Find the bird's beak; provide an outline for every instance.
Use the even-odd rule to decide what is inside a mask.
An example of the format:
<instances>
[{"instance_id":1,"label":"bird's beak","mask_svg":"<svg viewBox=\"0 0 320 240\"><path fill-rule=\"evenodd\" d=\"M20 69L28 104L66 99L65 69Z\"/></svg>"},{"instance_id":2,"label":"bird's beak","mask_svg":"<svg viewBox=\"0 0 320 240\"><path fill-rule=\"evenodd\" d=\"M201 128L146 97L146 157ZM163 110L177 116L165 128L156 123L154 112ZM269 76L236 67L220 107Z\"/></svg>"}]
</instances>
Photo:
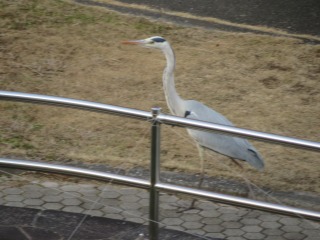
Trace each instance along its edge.
<instances>
[{"instance_id":1,"label":"bird's beak","mask_svg":"<svg viewBox=\"0 0 320 240\"><path fill-rule=\"evenodd\" d=\"M122 44L133 45L140 45L145 43L145 40L126 40L128 41L123 41Z\"/></svg>"}]
</instances>

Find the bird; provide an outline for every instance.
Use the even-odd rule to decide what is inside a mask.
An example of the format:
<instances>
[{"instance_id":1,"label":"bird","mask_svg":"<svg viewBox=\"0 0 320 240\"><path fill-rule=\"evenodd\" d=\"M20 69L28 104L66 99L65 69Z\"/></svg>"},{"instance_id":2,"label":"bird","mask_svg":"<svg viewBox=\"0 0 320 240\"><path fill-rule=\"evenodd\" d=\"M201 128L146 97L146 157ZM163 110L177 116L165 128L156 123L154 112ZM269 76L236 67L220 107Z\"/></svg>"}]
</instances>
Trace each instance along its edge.
<instances>
[{"instance_id":1,"label":"bird","mask_svg":"<svg viewBox=\"0 0 320 240\"><path fill-rule=\"evenodd\" d=\"M228 120L225 116L210 108L202 103L195 100L186 100L180 97L176 90L174 75L176 64L176 60L174 51L169 42L162 37L158 36L155 36L144 39L138 40L131 40L123 41L123 44L137 45L148 48L161 50L166 59L166 66L163 73L163 88L167 104L171 114L180 117L208 122L228 126L234 126L232 122ZM235 159L245 161L254 168L258 170L263 170L264 166L264 160L260 154L246 139L209 132L187 128L187 131L190 136L195 142L198 149L201 164L201 178L198 186L200 189L204 176L204 150L209 150L226 156L236 163L237 163Z\"/></svg>"}]
</instances>

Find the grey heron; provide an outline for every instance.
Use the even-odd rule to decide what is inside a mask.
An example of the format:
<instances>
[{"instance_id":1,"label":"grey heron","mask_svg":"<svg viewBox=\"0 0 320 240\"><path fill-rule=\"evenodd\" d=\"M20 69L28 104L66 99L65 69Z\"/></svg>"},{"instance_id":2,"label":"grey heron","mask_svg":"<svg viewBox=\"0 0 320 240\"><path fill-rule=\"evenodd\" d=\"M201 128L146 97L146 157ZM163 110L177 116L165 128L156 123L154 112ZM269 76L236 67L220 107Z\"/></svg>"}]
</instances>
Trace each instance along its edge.
<instances>
[{"instance_id":1,"label":"grey heron","mask_svg":"<svg viewBox=\"0 0 320 240\"><path fill-rule=\"evenodd\" d=\"M174 74L176 62L174 52L168 41L167 42L164 38L157 36L152 37L140 40L131 40L122 42L125 44L139 45L144 47L158 49L164 53L166 60L166 66L163 73L163 87L167 104L169 109L173 115L193 119L224 125L234 126L226 117L203 104L194 100L185 100L180 97L175 88ZM204 175L204 158L203 153L205 148L229 157L235 162L235 159L242 160L247 162L256 169L261 170L264 168L264 162L261 156L258 152L246 139L196 130L191 129L187 129L188 133L195 142L198 148L201 162L201 179L199 183L200 188Z\"/></svg>"}]
</instances>

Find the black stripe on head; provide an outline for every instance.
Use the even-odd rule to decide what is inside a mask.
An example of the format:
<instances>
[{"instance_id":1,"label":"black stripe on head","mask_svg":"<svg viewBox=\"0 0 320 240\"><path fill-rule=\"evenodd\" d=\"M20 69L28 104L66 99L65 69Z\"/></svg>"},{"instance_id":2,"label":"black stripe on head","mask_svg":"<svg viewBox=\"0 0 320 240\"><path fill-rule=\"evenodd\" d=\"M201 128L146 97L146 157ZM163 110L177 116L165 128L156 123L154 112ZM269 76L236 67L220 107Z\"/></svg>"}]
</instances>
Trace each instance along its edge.
<instances>
[{"instance_id":1,"label":"black stripe on head","mask_svg":"<svg viewBox=\"0 0 320 240\"><path fill-rule=\"evenodd\" d=\"M151 39L155 42L165 42L166 40L164 38L160 37L156 37Z\"/></svg>"}]
</instances>

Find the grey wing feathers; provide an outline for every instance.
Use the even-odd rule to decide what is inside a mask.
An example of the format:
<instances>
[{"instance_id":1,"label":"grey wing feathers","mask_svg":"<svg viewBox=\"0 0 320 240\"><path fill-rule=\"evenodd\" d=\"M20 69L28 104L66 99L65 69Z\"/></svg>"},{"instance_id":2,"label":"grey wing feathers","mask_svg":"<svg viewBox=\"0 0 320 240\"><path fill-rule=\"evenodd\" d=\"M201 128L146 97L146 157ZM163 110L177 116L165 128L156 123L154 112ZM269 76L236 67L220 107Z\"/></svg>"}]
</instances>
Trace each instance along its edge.
<instances>
[{"instance_id":1,"label":"grey wing feathers","mask_svg":"<svg viewBox=\"0 0 320 240\"><path fill-rule=\"evenodd\" d=\"M196 130L188 129L188 133L192 136L199 145L219 153L233 158L242 160L246 161L255 168L260 170L264 168L264 163L262 158L258 152L246 139L219 134ZM186 111L189 111L187 118L205 121L223 125L234 126L229 120L219 113L196 101L190 100L185 102L185 107Z\"/></svg>"}]
</instances>

